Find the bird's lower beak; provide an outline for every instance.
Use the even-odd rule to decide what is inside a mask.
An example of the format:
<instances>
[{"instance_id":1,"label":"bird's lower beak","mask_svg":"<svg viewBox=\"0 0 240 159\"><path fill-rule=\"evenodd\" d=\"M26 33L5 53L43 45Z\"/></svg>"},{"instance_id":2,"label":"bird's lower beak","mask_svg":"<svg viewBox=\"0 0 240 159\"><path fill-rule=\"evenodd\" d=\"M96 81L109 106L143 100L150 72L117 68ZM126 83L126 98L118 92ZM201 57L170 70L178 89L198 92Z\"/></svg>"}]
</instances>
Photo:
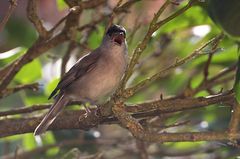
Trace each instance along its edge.
<instances>
[{"instance_id":1,"label":"bird's lower beak","mask_svg":"<svg viewBox=\"0 0 240 159\"><path fill-rule=\"evenodd\" d=\"M117 33L113 35L112 38L112 39L116 44L121 45L123 44L121 43L123 43L125 38L123 33Z\"/></svg>"}]
</instances>

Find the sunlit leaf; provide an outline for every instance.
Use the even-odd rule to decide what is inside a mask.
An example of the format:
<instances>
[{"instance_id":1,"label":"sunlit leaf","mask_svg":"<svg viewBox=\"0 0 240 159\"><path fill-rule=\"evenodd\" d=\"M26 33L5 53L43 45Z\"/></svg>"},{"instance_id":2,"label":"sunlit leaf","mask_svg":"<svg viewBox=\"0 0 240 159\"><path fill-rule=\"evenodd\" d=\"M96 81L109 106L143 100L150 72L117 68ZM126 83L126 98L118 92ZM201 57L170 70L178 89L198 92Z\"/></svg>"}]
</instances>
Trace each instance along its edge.
<instances>
[{"instance_id":1,"label":"sunlit leaf","mask_svg":"<svg viewBox=\"0 0 240 159\"><path fill-rule=\"evenodd\" d=\"M100 24L98 28L97 26L97 28L90 36L88 40L89 40L89 44L90 48L94 49L98 47L100 44L101 43L105 28L102 26Z\"/></svg>"},{"instance_id":2,"label":"sunlit leaf","mask_svg":"<svg viewBox=\"0 0 240 159\"><path fill-rule=\"evenodd\" d=\"M22 97L24 101L25 105L30 106L36 104L45 103L49 103L48 98L47 100L47 96L41 95L37 94L39 95L29 95L23 94Z\"/></svg>"},{"instance_id":3,"label":"sunlit leaf","mask_svg":"<svg viewBox=\"0 0 240 159\"><path fill-rule=\"evenodd\" d=\"M31 150L35 148L36 148L37 144L36 145L35 139L33 134L25 134L23 137L22 141L23 147L25 150Z\"/></svg>"},{"instance_id":4,"label":"sunlit leaf","mask_svg":"<svg viewBox=\"0 0 240 159\"><path fill-rule=\"evenodd\" d=\"M51 133L53 132L46 132L46 134L44 136L43 141L44 145L54 144L55 143L55 139L53 134ZM47 155L50 156L56 155L59 151L59 148L57 147L53 147L55 148L52 148L47 151Z\"/></svg>"},{"instance_id":5,"label":"sunlit leaf","mask_svg":"<svg viewBox=\"0 0 240 159\"><path fill-rule=\"evenodd\" d=\"M57 4L58 11L59 9L60 11L68 8L68 7L64 0L56 0Z\"/></svg>"},{"instance_id":6,"label":"sunlit leaf","mask_svg":"<svg viewBox=\"0 0 240 159\"><path fill-rule=\"evenodd\" d=\"M42 75L41 70L41 64L39 60L37 59L36 59L31 62L27 64L19 71L15 77L15 80L21 83L29 83L34 82L40 79Z\"/></svg>"},{"instance_id":7,"label":"sunlit leaf","mask_svg":"<svg viewBox=\"0 0 240 159\"><path fill-rule=\"evenodd\" d=\"M58 77L57 79L55 79L48 83L45 88L45 93L48 97L56 87L59 81Z\"/></svg>"}]
</instances>

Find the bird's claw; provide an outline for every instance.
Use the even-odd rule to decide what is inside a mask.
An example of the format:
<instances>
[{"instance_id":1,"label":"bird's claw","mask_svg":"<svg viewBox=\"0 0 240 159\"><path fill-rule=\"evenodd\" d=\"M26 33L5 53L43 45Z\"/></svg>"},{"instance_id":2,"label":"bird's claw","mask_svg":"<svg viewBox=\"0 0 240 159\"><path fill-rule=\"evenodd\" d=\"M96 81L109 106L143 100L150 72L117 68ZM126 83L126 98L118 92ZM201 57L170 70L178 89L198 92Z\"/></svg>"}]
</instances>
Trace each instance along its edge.
<instances>
[{"instance_id":1,"label":"bird's claw","mask_svg":"<svg viewBox=\"0 0 240 159\"><path fill-rule=\"evenodd\" d=\"M80 121L81 121L87 118L91 113L91 111L89 109L87 110L86 111L84 114L80 115L79 120Z\"/></svg>"},{"instance_id":2,"label":"bird's claw","mask_svg":"<svg viewBox=\"0 0 240 159\"><path fill-rule=\"evenodd\" d=\"M82 121L91 116L99 117L98 110L97 111L98 107L96 110L91 111L89 108L85 107L85 111L87 111L79 117L79 121Z\"/></svg>"}]
</instances>

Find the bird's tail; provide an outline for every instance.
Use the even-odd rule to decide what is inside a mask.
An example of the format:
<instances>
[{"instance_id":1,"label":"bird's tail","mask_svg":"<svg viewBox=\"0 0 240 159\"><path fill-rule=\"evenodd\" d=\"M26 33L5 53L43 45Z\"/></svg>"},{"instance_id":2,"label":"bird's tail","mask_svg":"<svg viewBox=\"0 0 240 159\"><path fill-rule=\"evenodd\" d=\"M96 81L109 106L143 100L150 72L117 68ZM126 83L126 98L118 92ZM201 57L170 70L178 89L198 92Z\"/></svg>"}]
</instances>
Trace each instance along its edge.
<instances>
[{"instance_id":1,"label":"bird's tail","mask_svg":"<svg viewBox=\"0 0 240 159\"><path fill-rule=\"evenodd\" d=\"M41 122L36 128L34 132L34 136L39 135L45 132L52 123L60 113L63 109L68 103L69 100L63 95L58 96L54 103L51 107L49 111L45 116Z\"/></svg>"}]
</instances>

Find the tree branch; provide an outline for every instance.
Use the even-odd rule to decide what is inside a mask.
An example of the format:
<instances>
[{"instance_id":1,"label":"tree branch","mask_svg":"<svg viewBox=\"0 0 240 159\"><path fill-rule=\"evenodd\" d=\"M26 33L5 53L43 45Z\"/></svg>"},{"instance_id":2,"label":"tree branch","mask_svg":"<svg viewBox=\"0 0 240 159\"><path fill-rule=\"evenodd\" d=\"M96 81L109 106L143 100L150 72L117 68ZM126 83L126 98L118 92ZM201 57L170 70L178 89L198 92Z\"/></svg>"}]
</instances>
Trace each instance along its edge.
<instances>
[{"instance_id":1,"label":"tree branch","mask_svg":"<svg viewBox=\"0 0 240 159\"><path fill-rule=\"evenodd\" d=\"M208 106L212 104L227 104L225 105L231 104L235 101L233 93L225 93L221 94L212 97L204 98L199 98L173 99L175 98L170 99L154 101L140 104L136 105L124 106L127 112L131 113L133 117L138 118L145 118L155 116L164 113L171 113L193 109L196 109L204 106ZM118 123L117 119L111 115L106 117L99 114L98 116L90 115L90 117L83 120L79 121L79 117L85 113L84 109L79 111L65 111L61 113L54 123L50 126L49 130L74 129L80 129L85 130L93 127L99 124L109 124ZM0 120L0 137L3 137L17 134L21 134L25 133L32 132L39 123L43 117L34 118L30 118L4 119ZM5 115L13 115L17 114L34 112L35 111L45 109L50 106L46 104L47 105L37 106L26 108L17 109L4 112L0 112L1 116ZM92 109L92 112L97 111L94 109ZM105 108L104 105L101 107ZM178 107L175 106L178 105Z\"/></svg>"},{"instance_id":2,"label":"tree branch","mask_svg":"<svg viewBox=\"0 0 240 159\"><path fill-rule=\"evenodd\" d=\"M212 39L203 45L199 48L197 49L191 54L182 59L178 60L174 63L166 68L162 70L150 77L140 82L134 86L131 87L126 89L124 92L124 97L127 98L131 97L133 95L139 90L152 82L162 77L166 76L166 74L170 72L173 69L199 56L204 55L207 53L202 53L202 50L206 48L209 44L214 43L217 41L218 41L224 37L221 35L218 36ZM214 52L216 51L211 49L209 53Z\"/></svg>"},{"instance_id":3,"label":"tree branch","mask_svg":"<svg viewBox=\"0 0 240 159\"><path fill-rule=\"evenodd\" d=\"M2 77L2 80L0 86L0 90L3 91L8 85L14 77L19 70L26 64L30 62L35 58L36 58L41 55L46 51L50 49L67 40L68 40L66 33L61 33L59 34L53 38L47 41L46 42L39 39L31 46L23 56L16 60L12 63L3 69L8 71L2 71L7 73L4 75L0 73Z\"/></svg>"},{"instance_id":4,"label":"tree branch","mask_svg":"<svg viewBox=\"0 0 240 159\"><path fill-rule=\"evenodd\" d=\"M147 46L147 44L151 37L153 33L159 29L162 26L170 21L183 13L189 9L193 4L197 0L190 0L187 5L183 7L168 17L163 20L159 22L158 23L158 19L171 2L170 0L166 0L164 4L162 5L158 11L154 16L149 26L149 28L146 34L143 39L137 46L134 51L126 72L124 76L121 84L118 90L118 94L122 94L125 85L132 74L135 66L137 64L140 57L142 53L145 49Z\"/></svg>"},{"instance_id":5,"label":"tree branch","mask_svg":"<svg viewBox=\"0 0 240 159\"><path fill-rule=\"evenodd\" d=\"M229 134L226 130L226 132L195 132L175 133L160 133L160 134L148 132L140 125L138 121L129 114L127 114L124 106L122 102L116 101L115 100L116 104L112 107L113 112L120 122L121 125L129 130L135 138L141 140L149 142L174 142L195 141L216 141L229 140L230 138ZM230 136L234 139L239 139L240 137L240 133L235 133Z\"/></svg>"},{"instance_id":6,"label":"tree branch","mask_svg":"<svg viewBox=\"0 0 240 159\"><path fill-rule=\"evenodd\" d=\"M29 84L19 85L15 87L6 89L0 93L0 98L3 98L8 96L12 94L22 90L27 89L31 90L36 91L38 90L39 84L37 83L31 83L33 84Z\"/></svg>"},{"instance_id":7,"label":"tree branch","mask_svg":"<svg viewBox=\"0 0 240 159\"><path fill-rule=\"evenodd\" d=\"M37 31L40 37L44 38L48 37L48 32L44 26L43 26L42 22L38 16L37 13L37 0L28 0L27 11L27 15L29 19L33 24Z\"/></svg>"},{"instance_id":8,"label":"tree branch","mask_svg":"<svg viewBox=\"0 0 240 159\"><path fill-rule=\"evenodd\" d=\"M1 33L3 29L11 15L15 8L16 8L17 4L17 0L9 0L10 4L6 14L3 19L1 23L0 24L0 31Z\"/></svg>"}]
</instances>

